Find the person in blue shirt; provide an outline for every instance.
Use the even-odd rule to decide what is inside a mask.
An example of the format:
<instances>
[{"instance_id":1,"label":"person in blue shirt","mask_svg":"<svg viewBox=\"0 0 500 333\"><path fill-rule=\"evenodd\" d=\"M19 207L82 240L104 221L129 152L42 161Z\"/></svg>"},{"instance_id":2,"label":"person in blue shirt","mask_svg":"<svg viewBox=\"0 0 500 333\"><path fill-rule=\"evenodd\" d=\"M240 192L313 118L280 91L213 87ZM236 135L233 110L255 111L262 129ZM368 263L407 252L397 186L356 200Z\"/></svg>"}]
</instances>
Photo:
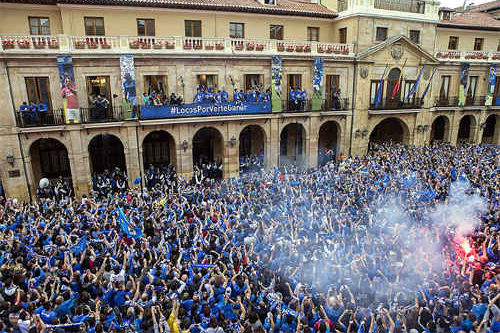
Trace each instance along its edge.
<instances>
[{"instance_id":1,"label":"person in blue shirt","mask_svg":"<svg viewBox=\"0 0 500 333\"><path fill-rule=\"evenodd\" d=\"M228 101L229 96L225 89L226 88L223 88L221 94L220 92L221 96L221 102L223 103L227 103Z\"/></svg>"},{"instance_id":2,"label":"person in blue shirt","mask_svg":"<svg viewBox=\"0 0 500 333\"><path fill-rule=\"evenodd\" d=\"M296 109L296 93L293 87L290 87L289 96L288 101L289 99L288 108L291 111L295 111Z\"/></svg>"}]
</instances>

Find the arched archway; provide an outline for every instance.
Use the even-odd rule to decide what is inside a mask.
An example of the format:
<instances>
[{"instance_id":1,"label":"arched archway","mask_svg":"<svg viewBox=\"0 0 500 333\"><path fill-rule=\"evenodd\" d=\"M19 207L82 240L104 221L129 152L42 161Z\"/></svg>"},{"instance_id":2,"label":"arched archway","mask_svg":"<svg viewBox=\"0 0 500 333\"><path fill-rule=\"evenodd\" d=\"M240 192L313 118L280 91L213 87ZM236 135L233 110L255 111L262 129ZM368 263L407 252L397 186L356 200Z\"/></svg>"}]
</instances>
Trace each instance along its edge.
<instances>
[{"instance_id":1,"label":"arched archway","mask_svg":"<svg viewBox=\"0 0 500 333\"><path fill-rule=\"evenodd\" d=\"M305 161L306 135L305 130L302 124L298 123L290 123L282 129L280 136L280 153L279 164L282 165L291 164L295 164L301 166L306 165Z\"/></svg>"},{"instance_id":2,"label":"arched archway","mask_svg":"<svg viewBox=\"0 0 500 333\"><path fill-rule=\"evenodd\" d=\"M216 129L212 127L204 127L199 130L195 134L192 141L193 145L193 165L199 165L211 162L217 162L218 164L222 163L224 152L224 142L222 134Z\"/></svg>"},{"instance_id":3,"label":"arched archway","mask_svg":"<svg viewBox=\"0 0 500 333\"><path fill-rule=\"evenodd\" d=\"M90 168L92 173L102 174L106 170L110 171L117 167L122 171L126 171L126 162L125 158L124 147L120 139L114 135L105 133L96 136L90 141L89 146Z\"/></svg>"},{"instance_id":4,"label":"arched archway","mask_svg":"<svg viewBox=\"0 0 500 333\"><path fill-rule=\"evenodd\" d=\"M462 117L459 123L459 126L457 138L457 143L460 142L472 142L474 139L474 134L475 120L473 116L469 115L464 115L466 116Z\"/></svg>"},{"instance_id":5,"label":"arched archway","mask_svg":"<svg viewBox=\"0 0 500 333\"><path fill-rule=\"evenodd\" d=\"M143 165L144 169L148 169L151 165L155 167L165 167L171 165L175 166L176 160L176 151L175 140L168 132L161 130L153 131L146 135L143 141L142 145Z\"/></svg>"},{"instance_id":6,"label":"arched archway","mask_svg":"<svg viewBox=\"0 0 500 333\"><path fill-rule=\"evenodd\" d=\"M32 143L29 151L31 159L31 163L35 186L38 187L38 184L41 178L46 178L50 180L54 180L61 176L69 183L71 183L71 168L67 150L64 144L59 141L59 140L51 138L41 138Z\"/></svg>"},{"instance_id":7,"label":"arched archway","mask_svg":"<svg viewBox=\"0 0 500 333\"><path fill-rule=\"evenodd\" d=\"M391 141L397 143L409 144L409 131L407 126L401 119L392 117L383 120L376 125L372 131L370 135L370 145L374 143L381 143Z\"/></svg>"},{"instance_id":8,"label":"arched archway","mask_svg":"<svg viewBox=\"0 0 500 333\"><path fill-rule=\"evenodd\" d=\"M339 152L340 130L340 126L337 122L333 121L326 121L320 128L318 136L318 165L321 166L332 160L334 160Z\"/></svg>"},{"instance_id":9,"label":"arched archway","mask_svg":"<svg viewBox=\"0 0 500 333\"><path fill-rule=\"evenodd\" d=\"M433 121L431 129L431 140L448 142L449 141L449 121L448 117L442 115L440 116L439 116Z\"/></svg>"},{"instance_id":10,"label":"arched archway","mask_svg":"<svg viewBox=\"0 0 500 333\"><path fill-rule=\"evenodd\" d=\"M240 132L239 139L239 158L240 172L254 172L259 170L264 167L265 159L265 146L266 136L264 131L260 125L248 125Z\"/></svg>"},{"instance_id":11,"label":"arched archway","mask_svg":"<svg viewBox=\"0 0 500 333\"><path fill-rule=\"evenodd\" d=\"M491 143L493 144L498 142L498 140L497 140L499 132L497 128L497 120L498 116L493 114L489 116L488 116L485 122L481 143Z\"/></svg>"}]
</instances>

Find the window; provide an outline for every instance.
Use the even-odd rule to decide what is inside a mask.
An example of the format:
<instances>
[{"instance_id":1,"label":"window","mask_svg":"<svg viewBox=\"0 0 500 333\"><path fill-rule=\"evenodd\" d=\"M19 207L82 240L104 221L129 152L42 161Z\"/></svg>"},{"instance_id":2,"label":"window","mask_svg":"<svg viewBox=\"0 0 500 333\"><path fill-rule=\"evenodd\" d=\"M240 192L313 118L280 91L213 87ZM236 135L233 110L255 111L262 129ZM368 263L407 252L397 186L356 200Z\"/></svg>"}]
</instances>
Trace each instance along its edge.
<instances>
[{"instance_id":1,"label":"window","mask_svg":"<svg viewBox=\"0 0 500 333\"><path fill-rule=\"evenodd\" d=\"M197 75L197 80L200 87L210 88L213 90L217 90L218 84L218 76L216 75L212 75L200 74L202 75Z\"/></svg>"},{"instance_id":2,"label":"window","mask_svg":"<svg viewBox=\"0 0 500 333\"><path fill-rule=\"evenodd\" d=\"M101 36L105 35L104 24L104 18L100 17L86 17L84 18L85 24L85 32L87 36Z\"/></svg>"},{"instance_id":3,"label":"window","mask_svg":"<svg viewBox=\"0 0 500 333\"><path fill-rule=\"evenodd\" d=\"M161 75L145 75L144 78L144 92L150 95L154 92L158 94L164 95L168 96L167 76Z\"/></svg>"},{"instance_id":4,"label":"window","mask_svg":"<svg viewBox=\"0 0 500 333\"><path fill-rule=\"evenodd\" d=\"M420 44L420 31L418 30L410 30L410 40L417 44Z\"/></svg>"},{"instance_id":5,"label":"window","mask_svg":"<svg viewBox=\"0 0 500 333\"><path fill-rule=\"evenodd\" d=\"M137 32L138 36L155 36L155 20L153 19L137 19Z\"/></svg>"},{"instance_id":6,"label":"window","mask_svg":"<svg viewBox=\"0 0 500 333\"><path fill-rule=\"evenodd\" d=\"M374 107L374 106L376 102L376 97L380 82L379 80L373 80L371 81L370 94L370 107ZM383 91L382 92L381 101L383 100ZM383 90L383 85L382 84L382 88Z\"/></svg>"},{"instance_id":7,"label":"window","mask_svg":"<svg viewBox=\"0 0 500 333\"><path fill-rule=\"evenodd\" d=\"M276 3L276 0L264 0L264 4L273 5L277 4Z\"/></svg>"},{"instance_id":8,"label":"window","mask_svg":"<svg viewBox=\"0 0 500 333\"><path fill-rule=\"evenodd\" d=\"M229 37L232 38L244 38L244 23L235 23L231 22L230 25Z\"/></svg>"},{"instance_id":9,"label":"window","mask_svg":"<svg viewBox=\"0 0 500 333\"><path fill-rule=\"evenodd\" d=\"M307 40L310 41L319 41L319 28L317 27L308 27L307 30Z\"/></svg>"},{"instance_id":10,"label":"window","mask_svg":"<svg viewBox=\"0 0 500 333\"><path fill-rule=\"evenodd\" d=\"M441 78L441 82L439 99L444 102L448 100L449 88L450 84L451 76L442 76Z\"/></svg>"},{"instance_id":11,"label":"window","mask_svg":"<svg viewBox=\"0 0 500 333\"><path fill-rule=\"evenodd\" d=\"M450 12L443 12L443 20L450 20L451 18Z\"/></svg>"},{"instance_id":12,"label":"window","mask_svg":"<svg viewBox=\"0 0 500 333\"><path fill-rule=\"evenodd\" d=\"M300 88L302 86L301 83L301 74L289 74L288 77L288 85L289 89L291 88L296 89Z\"/></svg>"},{"instance_id":13,"label":"window","mask_svg":"<svg viewBox=\"0 0 500 333\"><path fill-rule=\"evenodd\" d=\"M376 41L385 41L387 38L388 32L388 28L382 27L377 27L376 30Z\"/></svg>"},{"instance_id":14,"label":"window","mask_svg":"<svg viewBox=\"0 0 500 333\"><path fill-rule=\"evenodd\" d=\"M50 35L50 23L49 18L43 17L29 17L30 34L33 35Z\"/></svg>"},{"instance_id":15,"label":"window","mask_svg":"<svg viewBox=\"0 0 500 333\"><path fill-rule=\"evenodd\" d=\"M457 50L459 41L459 38L455 36L450 36L449 38L449 42L448 49L451 50Z\"/></svg>"},{"instance_id":16,"label":"window","mask_svg":"<svg viewBox=\"0 0 500 333\"><path fill-rule=\"evenodd\" d=\"M478 78L477 76L471 76L470 78L467 94L466 104L472 104L475 98L476 86L477 86Z\"/></svg>"},{"instance_id":17,"label":"window","mask_svg":"<svg viewBox=\"0 0 500 333\"><path fill-rule=\"evenodd\" d=\"M481 51L483 48L484 39L482 38L475 38L474 45L474 50L477 51Z\"/></svg>"},{"instance_id":18,"label":"window","mask_svg":"<svg viewBox=\"0 0 500 333\"><path fill-rule=\"evenodd\" d=\"M188 37L200 37L202 36L201 25L201 21L199 20L185 20L185 36Z\"/></svg>"},{"instance_id":19,"label":"window","mask_svg":"<svg viewBox=\"0 0 500 333\"><path fill-rule=\"evenodd\" d=\"M32 102L37 104L42 103L46 105L49 110L51 109L51 99L50 92L49 77L26 77L25 79L28 101L30 103Z\"/></svg>"},{"instance_id":20,"label":"window","mask_svg":"<svg viewBox=\"0 0 500 333\"><path fill-rule=\"evenodd\" d=\"M340 29L339 30L339 43L347 43L347 28L342 28Z\"/></svg>"},{"instance_id":21,"label":"window","mask_svg":"<svg viewBox=\"0 0 500 333\"><path fill-rule=\"evenodd\" d=\"M414 87L415 83L415 81L405 81L404 99L404 103L406 104L410 104L410 105L415 103L415 95L417 94L413 94L410 99L410 92L413 87Z\"/></svg>"},{"instance_id":22,"label":"window","mask_svg":"<svg viewBox=\"0 0 500 333\"><path fill-rule=\"evenodd\" d=\"M497 52L500 52L500 40L498 41Z\"/></svg>"},{"instance_id":23,"label":"window","mask_svg":"<svg viewBox=\"0 0 500 333\"><path fill-rule=\"evenodd\" d=\"M245 90L248 90L259 86L263 86L263 75L261 74L246 74L245 77Z\"/></svg>"},{"instance_id":24,"label":"window","mask_svg":"<svg viewBox=\"0 0 500 333\"><path fill-rule=\"evenodd\" d=\"M270 25L270 39L283 40L283 30L284 30L282 25Z\"/></svg>"}]
</instances>

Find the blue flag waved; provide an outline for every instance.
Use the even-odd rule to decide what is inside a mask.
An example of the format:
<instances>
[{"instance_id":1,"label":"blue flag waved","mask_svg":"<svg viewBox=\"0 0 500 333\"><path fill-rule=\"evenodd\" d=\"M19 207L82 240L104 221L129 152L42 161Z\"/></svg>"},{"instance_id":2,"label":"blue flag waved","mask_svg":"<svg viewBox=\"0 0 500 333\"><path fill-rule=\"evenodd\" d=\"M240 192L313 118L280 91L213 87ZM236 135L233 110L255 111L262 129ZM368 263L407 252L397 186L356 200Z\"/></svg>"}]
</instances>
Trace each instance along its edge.
<instances>
[{"instance_id":1,"label":"blue flag waved","mask_svg":"<svg viewBox=\"0 0 500 333\"><path fill-rule=\"evenodd\" d=\"M410 101L414 94L415 95L418 90L419 85L425 68L425 66L424 64L419 74L415 83L410 90L408 98Z\"/></svg>"},{"instance_id":2,"label":"blue flag waved","mask_svg":"<svg viewBox=\"0 0 500 333\"><path fill-rule=\"evenodd\" d=\"M122 207L118 207L119 214L118 215L120 225L122 232L123 232L130 238L137 239L141 237L142 235L142 230L141 228L134 225L135 226L130 227L131 224L129 220L126 216L121 208Z\"/></svg>"},{"instance_id":3,"label":"blue flag waved","mask_svg":"<svg viewBox=\"0 0 500 333\"><path fill-rule=\"evenodd\" d=\"M387 64L382 75L380 79L379 84L377 90L375 104L375 108L376 108L380 105L382 101L383 83L384 79L388 66Z\"/></svg>"},{"instance_id":4,"label":"blue flag waved","mask_svg":"<svg viewBox=\"0 0 500 333\"><path fill-rule=\"evenodd\" d=\"M86 235L82 237L76 245L71 248L73 253L75 254L79 254L85 251L85 250L87 246L87 239Z\"/></svg>"}]
</instances>

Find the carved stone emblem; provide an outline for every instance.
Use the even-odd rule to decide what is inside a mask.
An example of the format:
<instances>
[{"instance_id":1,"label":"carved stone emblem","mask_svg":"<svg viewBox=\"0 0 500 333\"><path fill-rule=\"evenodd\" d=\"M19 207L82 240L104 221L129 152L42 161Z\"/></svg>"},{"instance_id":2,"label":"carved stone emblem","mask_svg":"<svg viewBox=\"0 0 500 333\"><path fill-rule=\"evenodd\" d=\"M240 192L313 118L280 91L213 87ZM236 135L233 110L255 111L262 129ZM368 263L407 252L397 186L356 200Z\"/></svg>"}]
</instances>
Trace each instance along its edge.
<instances>
[{"instance_id":1,"label":"carved stone emblem","mask_svg":"<svg viewBox=\"0 0 500 333\"><path fill-rule=\"evenodd\" d=\"M360 74L361 78L365 79L367 78L369 73L369 69L366 67L361 67L360 70Z\"/></svg>"},{"instance_id":2,"label":"carved stone emblem","mask_svg":"<svg viewBox=\"0 0 500 333\"><path fill-rule=\"evenodd\" d=\"M400 60L402 57L404 53L404 49L402 45L400 44L394 44L392 47L391 52L392 58L396 60Z\"/></svg>"}]
</instances>

